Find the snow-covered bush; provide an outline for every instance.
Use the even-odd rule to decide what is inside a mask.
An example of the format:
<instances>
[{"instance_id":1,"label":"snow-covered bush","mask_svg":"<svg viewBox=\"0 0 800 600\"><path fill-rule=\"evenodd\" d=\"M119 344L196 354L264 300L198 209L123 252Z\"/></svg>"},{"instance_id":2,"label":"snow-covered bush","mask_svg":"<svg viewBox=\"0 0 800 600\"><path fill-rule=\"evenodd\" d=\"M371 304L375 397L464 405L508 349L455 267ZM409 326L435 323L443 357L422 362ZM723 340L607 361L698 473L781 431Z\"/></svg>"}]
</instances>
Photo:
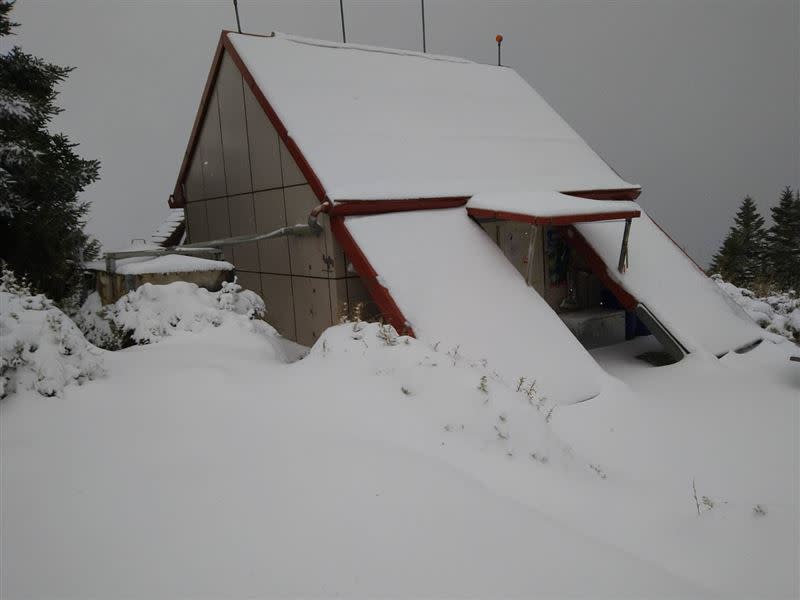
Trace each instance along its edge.
<instances>
[{"instance_id":1,"label":"snow-covered bush","mask_svg":"<svg viewBox=\"0 0 800 600\"><path fill-rule=\"evenodd\" d=\"M755 293L747 289L738 287L723 280L718 274L711 277L723 291L740 306L744 309L746 313L763 328L771 332L781 335L794 342L800 343L800 298L794 291L770 294L764 297L757 297Z\"/></svg>"},{"instance_id":2,"label":"snow-covered bush","mask_svg":"<svg viewBox=\"0 0 800 600\"><path fill-rule=\"evenodd\" d=\"M12 272L4 268L0 277L0 397L4 397L17 389L33 389L46 396L58 395L66 385L96 378L104 373L102 350L89 343L75 324L44 295L32 293L25 283L17 281Z\"/></svg>"},{"instance_id":3,"label":"snow-covered bush","mask_svg":"<svg viewBox=\"0 0 800 600\"><path fill-rule=\"evenodd\" d=\"M86 339L96 346L109 350L117 350L123 347L125 339L124 332L118 329L112 321L107 318L107 312L101 301L100 296L97 292L92 292L76 312L70 316L83 333Z\"/></svg>"},{"instance_id":4,"label":"snow-covered bush","mask_svg":"<svg viewBox=\"0 0 800 600\"><path fill-rule=\"evenodd\" d=\"M154 343L179 331L196 332L234 320L247 323L250 329L274 335L274 329L256 318L264 315L265 307L262 299L252 291L244 290L236 283L223 283L222 289L214 293L189 282L174 282L166 285L145 284L123 296L116 303L103 307L97 294L90 295L77 315L76 320L88 338L101 347L112 349L138 344Z\"/></svg>"}]
</instances>

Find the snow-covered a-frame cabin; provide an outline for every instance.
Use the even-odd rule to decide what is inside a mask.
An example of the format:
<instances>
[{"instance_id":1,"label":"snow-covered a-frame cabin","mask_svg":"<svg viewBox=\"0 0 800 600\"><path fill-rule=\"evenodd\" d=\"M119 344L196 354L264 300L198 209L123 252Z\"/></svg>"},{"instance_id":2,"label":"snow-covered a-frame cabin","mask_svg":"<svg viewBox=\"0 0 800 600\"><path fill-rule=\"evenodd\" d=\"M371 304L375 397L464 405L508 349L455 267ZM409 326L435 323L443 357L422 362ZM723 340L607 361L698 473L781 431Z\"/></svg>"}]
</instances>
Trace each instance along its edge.
<instances>
[{"instance_id":1,"label":"snow-covered a-frame cabin","mask_svg":"<svg viewBox=\"0 0 800 600\"><path fill-rule=\"evenodd\" d=\"M549 397L560 402L582 401L599 393L604 374L586 348L627 338L649 329L672 355L699 351L717 355L750 347L761 339L761 332L635 203L641 188L620 178L513 69L442 56L306 39L279 34L253 35L222 32L170 205L185 208L189 244L272 231L307 222L311 213L323 227L319 235L285 236L225 247L227 259L235 264L240 284L264 296L270 322L285 336L308 346L343 316L381 317L400 331L487 364L509 380L534 379Z\"/></svg>"}]
</instances>

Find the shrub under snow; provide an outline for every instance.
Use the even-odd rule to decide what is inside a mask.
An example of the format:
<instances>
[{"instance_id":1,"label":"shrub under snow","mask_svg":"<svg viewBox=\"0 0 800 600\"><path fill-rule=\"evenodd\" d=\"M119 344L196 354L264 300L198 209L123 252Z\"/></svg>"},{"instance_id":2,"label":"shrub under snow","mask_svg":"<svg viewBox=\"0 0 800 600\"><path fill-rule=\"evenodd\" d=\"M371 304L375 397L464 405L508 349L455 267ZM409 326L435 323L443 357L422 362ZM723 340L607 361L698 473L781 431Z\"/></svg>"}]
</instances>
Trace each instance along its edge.
<instances>
[{"instance_id":1,"label":"shrub under snow","mask_svg":"<svg viewBox=\"0 0 800 600\"><path fill-rule=\"evenodd\" d=\"M88 339L99 346L110 349L116 349L129 345L154 343L179 331L198 332L210 327L217 327L228 321L234 320L244 322L253 330L259 329L266 333L274 333L274 329L262 321L255 320L266 312L263 300L253 292L243 289L236 283L223 283L222 289L214 293L189 282L174 282L166 285L145 284L122 297L116 303L103 307L96 292L90 295L75 318Z\"/></svg>"},{"instance_id":2,"label":"shrub under snow","mask_svg":"<svg viewBox=\"0 0 800 600\"><path fill-rule=\"evenodd\" d=\"M750 290L738 287L724 280L718 275L714 275L712 278L728 296L744 309L746 313L763 328L771 332L781 335L794 342L800 343L800 299L795 292L782 292L759 298Z\"/></svg>"},{"instance_id":3,"label":"shrub under snow","mask_svg":"<svg viewBox=\"0 0 800 600\"><path fill-rule=\"evenodd\" d=\"M102 350L89 343L75 324L43 294L33 294L25 284L18 282L11 271L4 269L0 278L0 398L4 397L17 389L32 389L46 396L57 396L67 384L81 383L104 374Z\"/></svg>"}]
</instances>

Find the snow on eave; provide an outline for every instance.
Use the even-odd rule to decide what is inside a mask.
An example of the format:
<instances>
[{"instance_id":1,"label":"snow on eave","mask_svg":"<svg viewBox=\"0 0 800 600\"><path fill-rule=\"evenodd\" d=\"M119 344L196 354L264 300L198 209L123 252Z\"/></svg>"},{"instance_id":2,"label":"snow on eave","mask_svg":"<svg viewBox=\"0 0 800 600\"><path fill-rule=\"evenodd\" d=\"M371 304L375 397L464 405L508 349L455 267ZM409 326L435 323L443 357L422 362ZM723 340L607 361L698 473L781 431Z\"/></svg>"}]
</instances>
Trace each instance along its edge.
<instances>
[{"instance_id":1,"label":"snow on eave","mask_svg":"<svg viewBox=\"0 0 800 600\"><path fill-rule=\"evenodd\" d=\"M611 219L638 218L642 211L636 202L624 200L592 200L550 191L526 191L515 193L489 193L474 195L466 204L467 209L471 214L486 213L494 213L507 216L499 218L510 218L510 215L539 219L576 217L580 220L601 220L601 216Z\"/></svg>"}]
</instances>

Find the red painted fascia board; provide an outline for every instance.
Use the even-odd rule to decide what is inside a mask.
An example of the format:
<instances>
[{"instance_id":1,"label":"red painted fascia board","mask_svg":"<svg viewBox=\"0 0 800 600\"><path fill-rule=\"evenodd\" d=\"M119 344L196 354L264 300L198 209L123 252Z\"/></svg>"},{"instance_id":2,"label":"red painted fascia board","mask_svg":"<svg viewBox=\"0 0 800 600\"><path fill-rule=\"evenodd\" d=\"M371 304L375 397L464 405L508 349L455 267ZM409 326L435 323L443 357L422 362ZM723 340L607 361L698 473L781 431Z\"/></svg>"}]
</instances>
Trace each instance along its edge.
<instances>
[{"instance_id":1,"label":"red painted fascia board","mask_svg":"<svg viewBox=\"0 0 800 600\"><path fill-rule=\"evenodd\" d=\"M592 271L601 281L606 288L611 291L623 307L629 311L633 311L639 303L637 299L631 294L620 284L612 278L608 271L609 267L589 243L575 228L571 226L567 228L565 239L567 244L584 257Z\"/></svg>"},{"instance_id":2,"label":"red painted fascia board","mask_svg":"<svg viewBox=\"0 0 800 600\"><path fill-rule=\"evenodd\" d=\"M186 202L183 193L182 185L185 179L198 142L200 128L206 114L210 98L220 67L223 49L223 41L227 32L223 31L220 36L199 104L185 153L179 171L173 193L169 200L169 207L174 208L180 208L185 206Z\"/></svg>"},{"instance_id":3,"label":"red painted fascia board","mask_svg":"<svg viewBox=\"0 0 800 600\"><path fill-rule=\"evenodd\" d=\"M587 199L602 200L628 200L632 201L637 199L642 192L642 188L625 188L623 189L601 189L589 190L567 191L559 192L564 194Z\"/></svg>"},{"instance_id":4,"label":"red painted fascia board","mask_svg":"<svg viewBox=\"0 0 800 600\"><path fill-rule=\"evenodd\" d=\"M337 201L330 210L331 215L341 216L373 214L419 210L428 210L459 207L465 205L469 197L442 197L437 198L396 199L392 200L361 200L355 201L349 200Z\"/></svg>"},{"instance_id":5,"label":"red painted fascia board","mask_svg":"<svg viewBox=\"0 0 800 600\"><path fill-rule=\"evenodd\" d=\"M200 126L205 116L221 62L223 50L229 54L250 89L286 147L321 204L328 198L320 180L268 100L258 86L228 37L230 31L224 30L221 34L194 124L187 149L183 160L170 204L171 208L185 207L185 199L182 192L182 184L185 179L198 142Z\"/></svg>"},{"instance_id":6,"label":"red painted fascia board","mask_svg":"<svg viewBox=\"0 0 800 600\"><path fill-rule=\"evenodd\" d=\"M641 211L621 211L612 213L596 214L578 214L547 217L477 208L467 208L468 214L476 218L487 218L520 222L542 225L569 225L575 223L620 220L637 218L641 215Z\"/></svg>"},{"instance_id":7,"label":"red painted fascia board","mask_svg":"<svg viewBox=\"0 0 800 600\"><path fill-rule=\"evenodd\" d=\"M257 84L227 35L223 39L224 48L230 55L243 77L245 82L251 90L273 126L295 161L299 169L321 203L327 201L327 196L321 181L310 165L300 149L268 100Z\"/></svg>"},{"instance_id":8,"label":"red painted fascia board","mask_svg":"<svg viewBox=\"0 0 800 600\"><path fill-rule=\"evenodd\" d=\"M399 334L404 335L414 336L414 332L397 304L387 289L378 282L378 274L352 236L346 226L344 216L332 216L330 220L332 231L336 239L343 249L345 254L356 270L370 295L380 309L382 313Z\"/></svg>"}]
</instances>

